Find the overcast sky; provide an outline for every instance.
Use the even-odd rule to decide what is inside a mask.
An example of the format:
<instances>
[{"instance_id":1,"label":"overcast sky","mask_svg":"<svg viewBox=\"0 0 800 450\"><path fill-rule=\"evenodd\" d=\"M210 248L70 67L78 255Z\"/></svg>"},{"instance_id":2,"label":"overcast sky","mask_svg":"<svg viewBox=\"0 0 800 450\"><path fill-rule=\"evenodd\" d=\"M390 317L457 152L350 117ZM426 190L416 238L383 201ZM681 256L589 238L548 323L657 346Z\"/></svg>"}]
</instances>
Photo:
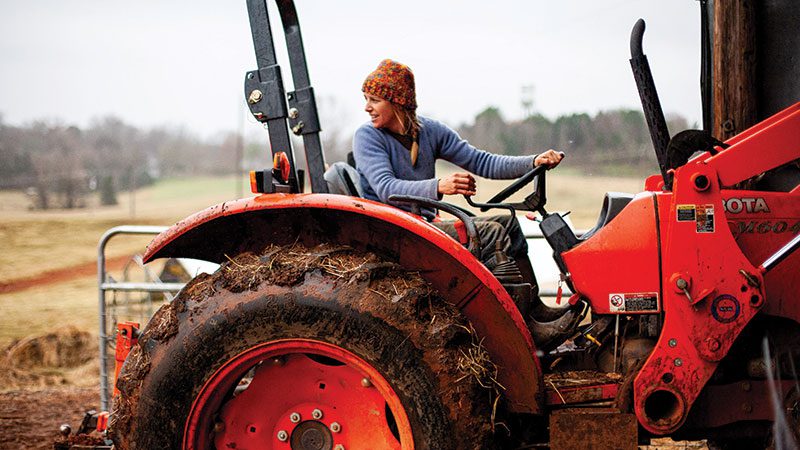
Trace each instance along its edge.
<instances>
[{"instance_id":1,"label":"overcast sky","mask_svg":"<svg viewBox=\"0 0 800 450\"><path fill-rule=\"evenodd\" d=\"M522 118L522 86L533 85L534 109L550 117L573 112L589 112L620 107L640 108L628 61L630 31L637 17L647 21L644 44L665 110L698 122L701 116L699 93L699 8L697 0L497 0L493 1L433 0L372 1L368 0L296 0L312 80L319 102L323 128L337 127L348 132L366 119L360 89L364 77L386 56L408 64L416 74L419 112L456 126L469 121L486 106L498 106L507 119ZM239 127L243 105L243 75L255 66L245 1L221 0L118 1L114 0L0 0L0 113L5 123L22 124L39 118L86 126L94 118L112 113L137 126L179 125L206 138ZM252 118L246 118L245 130L259 128ZM284 80L290 80L287 63L283 61Z\"/></svg>"}]
</instances>

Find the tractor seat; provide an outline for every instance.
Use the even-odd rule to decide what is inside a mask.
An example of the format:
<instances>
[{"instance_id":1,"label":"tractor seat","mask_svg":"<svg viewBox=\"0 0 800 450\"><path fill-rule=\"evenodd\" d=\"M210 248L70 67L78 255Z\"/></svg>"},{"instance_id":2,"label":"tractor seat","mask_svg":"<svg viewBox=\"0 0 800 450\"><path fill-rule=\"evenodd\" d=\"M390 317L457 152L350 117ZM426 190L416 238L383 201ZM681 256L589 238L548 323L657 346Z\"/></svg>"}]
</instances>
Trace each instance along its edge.
<instances>
[{"instance_id":1,"label":"tractor seat","mask_svg":"<svg viewBox=\"0 0 800 450\"><path fill-rule=\"evenodd\" d=\"M344 162L335 162L324 174L324 178L327 183L329 193L334 194L345 195L355 197L363 197L363 193L361 189L360 180L360 176L354 167Z\"/></svg>"},{"instance_id":2,"label":"tractor seat","mask_svg":"<svg viewBox=\"0 0 800 450\"><path fill-rule=\"evenodd\" d=\"M582 235L579 240L582 241L586 240L606 225L615 217L630 203L634 196L633 194L617 192L607 192L605 196L598 220L595 226Z\"/></svg>"}]
</instances>

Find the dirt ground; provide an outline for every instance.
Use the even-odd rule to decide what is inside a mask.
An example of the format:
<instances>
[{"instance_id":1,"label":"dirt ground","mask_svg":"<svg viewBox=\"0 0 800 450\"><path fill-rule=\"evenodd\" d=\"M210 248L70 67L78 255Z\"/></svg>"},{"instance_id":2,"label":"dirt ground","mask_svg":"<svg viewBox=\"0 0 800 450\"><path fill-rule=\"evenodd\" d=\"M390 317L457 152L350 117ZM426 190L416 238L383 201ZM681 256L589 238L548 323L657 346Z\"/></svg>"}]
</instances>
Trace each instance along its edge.
<instances>
[{"instance_id":1,"label":"dirt ground","mask_svg":"<svg viewBox=\"0 0 800 450\"><path fill-rule=\"evenodd\" d=\"M60 425L69 424L73 430L77 430L86 411L99 408L99 397L97 353L97 342L92 334L73 327L67 327L57 332L16 340L0 353L0 449L53 449L53 441L57 438Z\"/></svg>"},{"instance_id":2,"label":"dirt ground","mask_svg":"<svg viewBox=\"0 0 800 450\"><path fill-rule=\"evenodd\" d=\"M58 431L61 424L70 424L75 431L80 424L85 411L99 408L99 387L83 387L63 386L40 389L26 389L0 393L0 449L14 450L19 449L31 449L52 450L54 441L59 437Z\"/></svg>"}]
</instances>

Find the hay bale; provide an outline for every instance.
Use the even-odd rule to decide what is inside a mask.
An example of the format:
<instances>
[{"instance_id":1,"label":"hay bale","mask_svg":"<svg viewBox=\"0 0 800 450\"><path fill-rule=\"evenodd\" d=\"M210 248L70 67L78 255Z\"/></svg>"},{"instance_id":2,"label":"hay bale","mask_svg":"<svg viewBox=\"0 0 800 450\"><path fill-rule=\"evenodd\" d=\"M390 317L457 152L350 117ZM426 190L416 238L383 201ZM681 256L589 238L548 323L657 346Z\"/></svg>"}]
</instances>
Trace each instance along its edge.
<instances>
[{"instance_id":1,"label":"hay bale","mask_svg":"<svg viewBox=\"0 0 800 450\"><path fill-rule=\"evenodd\" d=\"M22 369L45 368L70 368L82 365L96 357L98 344L90 333L72 327L68 327L61 332L25 338L11 345L6 351L6 362L10 367Z\"/></svg>"}]
</instances>

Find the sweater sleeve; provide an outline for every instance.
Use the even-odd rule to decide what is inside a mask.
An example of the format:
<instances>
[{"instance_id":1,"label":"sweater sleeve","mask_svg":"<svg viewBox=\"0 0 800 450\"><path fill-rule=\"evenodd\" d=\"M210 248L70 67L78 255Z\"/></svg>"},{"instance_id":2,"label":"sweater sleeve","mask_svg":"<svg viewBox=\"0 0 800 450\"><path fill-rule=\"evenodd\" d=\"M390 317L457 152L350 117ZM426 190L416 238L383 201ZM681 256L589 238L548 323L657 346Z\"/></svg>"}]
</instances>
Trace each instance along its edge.
<instances>
[{"instance_id":1,"label":"sweater sleeve","mask_svg":"<svg viewBox=\"0 0 800 450\"><path fill-rule=\"evenodd\" d=\"M438 180L434 179L418 180L405 180L398 178L391 161L389 145L381 134L376 130L366 127L361 127L356 131L353 141L354 156L357 162L357 167L379 200L385 203L389 203L388 198L392 195L410 195L433 199L438 199Z\"/></svg>"},{"instance_id":2,"label":"sweater sleeve","mask_svg":"<svg viewBox=\"0 0 800 450\"><path fill-rule=\"evenodd\" d=\"M462 138L453 130L441 123L435 122L439 137L439 157L475 174L482 177L492 179L511 179L520 177L533 168L536 155L520 156L499 155L478 149Z\"/></svg>"}]
</instances>

